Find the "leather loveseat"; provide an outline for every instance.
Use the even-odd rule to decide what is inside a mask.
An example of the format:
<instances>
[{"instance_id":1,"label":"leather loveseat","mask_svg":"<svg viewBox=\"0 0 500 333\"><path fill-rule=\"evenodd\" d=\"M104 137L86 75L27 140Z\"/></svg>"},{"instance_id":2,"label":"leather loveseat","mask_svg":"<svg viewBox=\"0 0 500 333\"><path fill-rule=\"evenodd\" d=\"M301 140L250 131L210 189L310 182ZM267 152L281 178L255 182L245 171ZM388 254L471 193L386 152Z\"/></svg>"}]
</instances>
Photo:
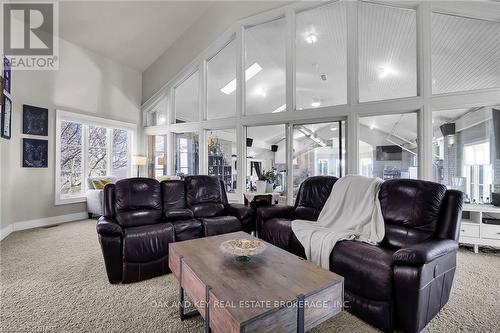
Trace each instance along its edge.
<instances>
[{"instance_id":1,"label":"leather loveseat","mask_svg":"<svg viewBox=\"0 0 500 333\"><path fill-rule=\"evenodd\" d=\"M241 204L228 204L225 190L217 178L208 176L190 176L184 181L178 180L164 181L160 184L157 180L146 178L133 178L121 180L114 184L108 184L104 189L104 215L99 219L96 227L103 255L109 283L129 283L168 273L168 244L173 242L243 230L250 231L255 229L255 210Z\"/></svg>"},{"instance_id":2,"label":"leather loveseat","mask_svg":"<svg viewBox=\"0 0 500 333\"><path fill-rule=\"evenodd\" d=\"M330 270L345 277L345 288L344 293L347 310L369 323L384 331L402 330L406 332L420 332L448 301L456 266L456 258L463 197L461 191L449 190L443 185L431 182L405 179L384 181L379 192L379 199L385 223L385 237L379 246L353 241L342 241L337 243L330 256ZM301 185L294 206L260 207L257 211L257 227L261 238L299 256L305 257L304 249L293 233L290 222L294 219L304 219L315 221L328 197L337 178L320 176L308 178Z\"/></svg>"}]
</instances>

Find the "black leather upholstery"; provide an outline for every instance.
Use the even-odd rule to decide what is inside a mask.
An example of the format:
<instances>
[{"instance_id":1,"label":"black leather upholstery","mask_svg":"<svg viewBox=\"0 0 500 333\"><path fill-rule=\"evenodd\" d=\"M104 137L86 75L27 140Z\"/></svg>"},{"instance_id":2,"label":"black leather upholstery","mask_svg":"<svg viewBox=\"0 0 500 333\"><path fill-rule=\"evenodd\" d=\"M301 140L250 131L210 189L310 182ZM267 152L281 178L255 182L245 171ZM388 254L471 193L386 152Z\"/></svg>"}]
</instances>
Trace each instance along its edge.
<instances>
[{"instance_id":1,"label":"black leather upholstery","mask_svg":"<svg viewBox=\"0 0 500 333\"><path fill-rule=\"evenodd\" d=\"M159 223L162 219L162 206L161 191L159 182L153 179L147 178L131 178L118 181L115 185L115 209L117 222L123 227L128 227Z\"/></svg>"},{"instance_id":2,"label":"black leather upholstery","mask_svg":"<svg viewBox=\"0 0 500 333\"><path fill-rule=\"evenodd\" d=\"M400 329L406 332L420 332L448 301L455 270L463 195L460 191L447 190L443 185L425 181L398 179L384 182L378 194L385 222L385 238L378 246L352 241L344 241L337 243L330 257L330 270L344 276L346 309L362 319L384 331ZM306 180L300 187L295 206L278 206L257 208L257 226L259 237L296 255L305 256L304 248L293 233L291 225L293 219L304 219L315 221L328 196L325 190L324 184L331 184L330 189L337 179L331 176L329 181ZM317 187L316 191L309 187Z\"/></svg>"},{"instance_id":3,"label":"black leather upholstery","mask_svg":"<svg viewBox=\"0 0 500 333\"><path fill-rule=\"evenodd\" d=\"M168 247L169 243L242 230L250 232L255 230L255 212L253 208L237 204L229 204L223 184L216 177L204 176L189 176L185 181L177 180L165 181L160 184L156 180L147 178L133 178L118 181L115 185L109 183L104 190L104 215L99 220L96 227L110 283L133 282L168 273Z\"/></svg>"}]
</instances>

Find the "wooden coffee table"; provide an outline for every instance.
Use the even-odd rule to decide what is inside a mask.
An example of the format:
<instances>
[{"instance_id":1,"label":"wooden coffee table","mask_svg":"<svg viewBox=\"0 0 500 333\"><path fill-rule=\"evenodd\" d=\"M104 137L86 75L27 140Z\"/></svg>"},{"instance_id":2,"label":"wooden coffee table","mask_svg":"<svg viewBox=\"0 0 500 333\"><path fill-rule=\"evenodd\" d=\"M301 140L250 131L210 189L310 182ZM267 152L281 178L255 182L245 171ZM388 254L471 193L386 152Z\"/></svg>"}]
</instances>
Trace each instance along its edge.
<instances>
[{"instance_id":1,"label":"wooden coffee table","mask_svg":"<svg viewBox=\"0 0 500 333\"><path fill-rule=\"evenodd\" d=\"M343 297L343 277L319 267L268 243L265 251L261 254L252 257L251 261L247 263L237 262L234 257L224 254L219 248L220 244L228 239L253 238L249 234L241 232L227 234L169 244L169 267L180 282L180 298L183 305L184 291L195 305L199 313L205 320L205 331L222 332L303 332L312 328L342 311ZM182 305L180 311L181 321L194 314L186 313Z\"/></svg>"}]
</instances>

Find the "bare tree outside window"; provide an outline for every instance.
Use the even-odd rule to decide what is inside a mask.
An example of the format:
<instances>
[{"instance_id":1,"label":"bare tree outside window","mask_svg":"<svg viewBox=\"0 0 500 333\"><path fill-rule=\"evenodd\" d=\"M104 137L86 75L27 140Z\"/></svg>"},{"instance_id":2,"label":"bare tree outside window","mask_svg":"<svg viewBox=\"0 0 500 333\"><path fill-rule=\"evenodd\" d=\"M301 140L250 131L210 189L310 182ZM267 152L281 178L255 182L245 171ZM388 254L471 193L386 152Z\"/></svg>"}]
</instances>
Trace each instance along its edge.
<instances>
[{"instance_id":1,"label":"bare tree outside window","mask_svg":"<svg viewBox=\"0 0 500 333\"><path fill-rule=\"evenodd\" d=\"M61 186L60 189L61 195L71 196L82 191L82 124L64 121L61 124L60 140L61 144L60 159L60 170L61 168L60 181Z\"/></svg>"},{"instance_id":2,"label":"bare tree outside window","mask_svg":"<svg viewBox=\"0 0 500 333\"><path fill-rule=\"evenodd\" d=\"M89 126L89 133L88 156L88 177L99 176L107 176L107 129L105 128L93 126Z\"/></svg>"},{"instance_id":3,"label":"bare tree outside window","mask_svg":"<svg viewBox=\"0 0 500 333\"><path fill-rule=\"evenodd\" d=\"M128 138L128 132L125 130L113 129L112 154L112 171L113 175L119 178L125 178L127 175L127 169L129 164L128 155L129 157Z\"/></svg>"}]
</instances>

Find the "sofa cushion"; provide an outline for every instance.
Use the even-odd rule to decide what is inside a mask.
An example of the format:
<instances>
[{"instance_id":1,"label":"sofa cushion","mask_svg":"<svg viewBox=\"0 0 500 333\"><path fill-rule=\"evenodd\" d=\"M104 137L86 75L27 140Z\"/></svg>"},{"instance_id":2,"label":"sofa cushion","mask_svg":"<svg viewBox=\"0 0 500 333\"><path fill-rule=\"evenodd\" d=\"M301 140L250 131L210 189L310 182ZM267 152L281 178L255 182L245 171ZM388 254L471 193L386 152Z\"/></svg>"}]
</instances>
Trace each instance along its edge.
<instances>
[{"instance_id":1,"label":"sofa cushion","mask_svg":"<svg viewBox=\"0 0 500 333\"><path fill-rule=\"evenodd\" d=\"M380 247L356 241L342 241L337 243L330 257L330 270L344 277L345 279L345 288L351 292L366 298L383 301L391 299L392 290L393 268L392 268L394 252Z\"/></svg>"},{"instance_id":2,"label":"sofa cushion","mask_svg":"<svg viewBox=\"0 0 500 333\"><path fill-rule=\"evenodd\" d=\"M444 196L446 192L446 188L444 185L432 182L408 179L396 179L386 181L382 184L379 193L379 197L381 208L385 223L385 237L382 243L383 246L396 250L428 240L432 237L436 228L436 223Z\"/></svg>"},{"instance_id":3,"label":"sofa cushion","mask_svg":"<svg viewBox=\"0 0 500 333\"><path fill-rule=\"evenodd\" d=\"M191 219L187 220L172 222L175 230L175 242L182 241L192 239L199 238L203 236L203 230L202 223L195 219Z\"/></svg>"},{"instance_id":4,"label":"sofa cushion","mask_svg":"<svg viewBox=\"0 0 500 333\"><path fill-rule=\"evenodd\" d=\"M164 212L164 216L167 221L175 221L193 219L194 215L192 211L188 209L172 209Z\"/></svg>"},{"instance_id":5,"label":"sofa cushion","mask_svg":"<svg viewBox=\"0 0 500 333\"><path fill-rule=\"evenodd\" d=\"M172 209L185 209L187 206L186 201L186 197L185 182L181 180L170 180L166 181L161 181L161 189L163 197L163 208L166 212Z\"/></svg>"},{"instance_id":6,"label":"sofa cushion","mask_svg":"<svg viewBox=\"0 0 500 333\"><path fill-rule=\"evenodd\" d=\"M174 242L174 229L171 223L159 223L157 224L126 228L124 229L123 242L123 260L127 262L148 262L168 255L168 247L169 243Z\"/></svg>"},{"instance_id":7,"label":"sofa cushion","mask_svg":"<svg viewBox=\"0 0 500 333\"><path fill-rule=\"evenodd\" d=\"M321 211L332 190L333 186L338 179L339 178L328 176L313 176L315 177L310 177L303 181L300 187L296 202L296 207L307 207L314 208Z\"/></svg>"},{"instance_id":8,"label":"sofa cushion","mask_svg":"<svg viewBox=\"0 0 500 333\"><path fill-rule=\"evenodd\" d=\"M161 222L162 214L162 202L160 185L158 181L148 178L131 178L118 181L115 185L115 196L116 220L121 226L130 227Z\"/></svg>"},{"instance_id":9,"label":"sofa cushion","mask_svg":"<svg viewBox=\"0 0 500 333\"><path fill-rule=\"evenodd\" d=\"M203 203L201 204L197 204L189 207L193 211L194 217L213 217L222 215L224 212L224 206L220 203Z\"/></svg>"},{"instance_id":10,"label":"sofa cushion","mask_svg":"<svg viewBox=\"0 0 500 333\"><path fill-rule=\"evenodd\" d=\"M223 203L223 196L221 190L220 182L217 177L201 175L195 176L189 176L185 178L187 197L187 206L193 206L198 204L209 203Z\"/></svg>"},{"instance_id":11,"label":"sofa cushion","mask_svg":"<svg viewBox=\"0 0 500 333\"><path fill-rule=\"evenodd\" d=\"M242 230L241 222L236 217L232 216L220 216L216 217L207 217L198 219L202 222L205 236L211 236L228 233L236 232Z\"/></svg>"}]
</instances>

